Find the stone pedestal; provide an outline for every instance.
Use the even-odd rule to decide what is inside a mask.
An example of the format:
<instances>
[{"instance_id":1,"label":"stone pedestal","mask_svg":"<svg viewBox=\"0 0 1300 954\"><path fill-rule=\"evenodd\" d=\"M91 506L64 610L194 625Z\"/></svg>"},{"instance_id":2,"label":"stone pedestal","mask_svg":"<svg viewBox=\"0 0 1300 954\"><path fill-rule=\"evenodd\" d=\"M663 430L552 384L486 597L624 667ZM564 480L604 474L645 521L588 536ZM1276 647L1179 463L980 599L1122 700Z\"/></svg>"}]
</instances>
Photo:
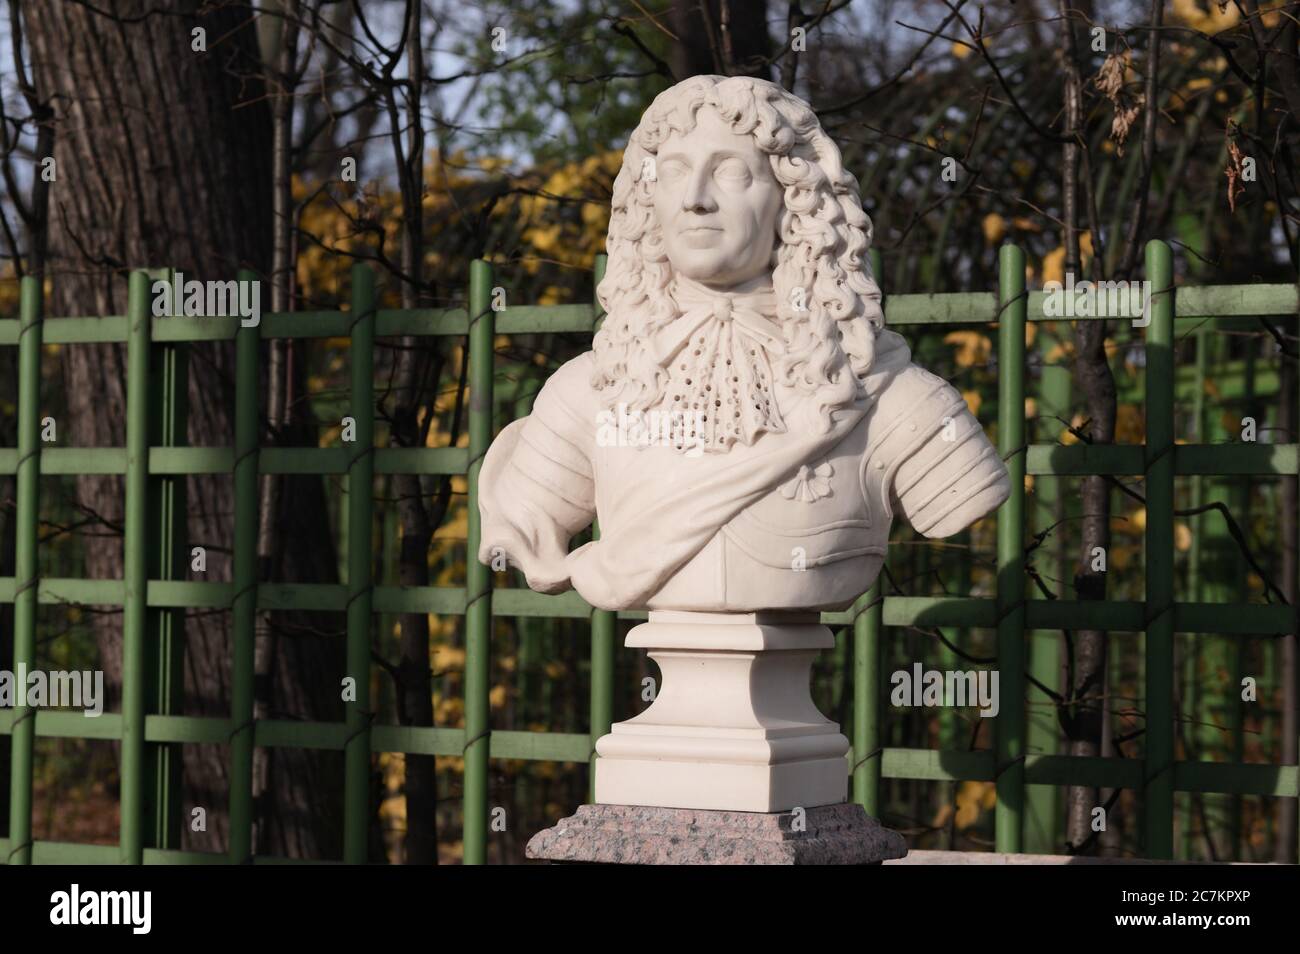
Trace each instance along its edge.
<instances>
[{"instance_id":1,"label":"stone pedestal","mask_svg":"<svg viewBox=\"0 0 1300 954\"><path fill-rule=\"evenodd\" d=\"M691 864L740 865L873 864L907 855L903 838L870 818L858 804L839 804L794 812L754 813L584 804L575 814L531 838L526 848L527 857L561 863L591 863L642 865Z\"/></svg>"},{"instance_id":2,"label":"stone pedestal","mask_svg":"<svg viewBox=\"0 0 1300 954\"><path fill-rule=\"evenodd\" d=\"M810 696L810 670L818 651L833 647L833 636L814 613L725 614L651 611L649 621L630 631L625 645L647 649L662 671L662 685L652 705L638 716L615 725L596 745L595 802L529 840L526 856L556 862L628 864L873 864L907 855L903 838L870 818L858 804L846 804L849 742L817 709Z\"/></svg>"},{"instance_id":3,"label":"stone pedestal","mask_svg":"<svg viewBox=\"0 0 1300 954\"><path fill-rule=\"evenodd\" d=\"M663 682L653 704L638 716L615 725L597 744L595 802L602 804L767 813L842 803L847 799L848 741L817 709L810 698L810 669L818 652L834 646L833 634L811 613L719 614L651 611L649 621L632 629L625 645L647 649L660 668Z\"/></svg>"}]
</instances>

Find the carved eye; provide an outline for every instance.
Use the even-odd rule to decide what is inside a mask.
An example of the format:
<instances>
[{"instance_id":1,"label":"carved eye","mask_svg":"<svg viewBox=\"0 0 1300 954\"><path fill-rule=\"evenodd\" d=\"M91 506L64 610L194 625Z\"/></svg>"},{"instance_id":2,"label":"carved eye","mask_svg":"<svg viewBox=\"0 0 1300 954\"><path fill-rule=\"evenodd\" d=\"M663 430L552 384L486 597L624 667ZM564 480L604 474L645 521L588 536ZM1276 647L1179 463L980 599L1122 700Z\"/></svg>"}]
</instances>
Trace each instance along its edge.
<instances>
[{"instance_id":1,"label":"carved eye","mask_svg":"<svg viewBox=\"0 0 1300 954\"><path fill-rule=\"evenodd\" d=\"M720 180L735 183L747 183L751 178L749 170L745 163L740 159L734 157L725 159L716 166L714 176Z\"/></svg>"},{"instance_id":2,"label":"carved eye","mask_svg":"<svg viewBox=\"0 0 1300 954\"><path fill-rule=\"evenodd\" d=\"M670 159L659 162L657 168L657 174L660 179L676 179L686 174L689 170L688 166L682 161L678 159Z\"/></svg>"}]
</instances>

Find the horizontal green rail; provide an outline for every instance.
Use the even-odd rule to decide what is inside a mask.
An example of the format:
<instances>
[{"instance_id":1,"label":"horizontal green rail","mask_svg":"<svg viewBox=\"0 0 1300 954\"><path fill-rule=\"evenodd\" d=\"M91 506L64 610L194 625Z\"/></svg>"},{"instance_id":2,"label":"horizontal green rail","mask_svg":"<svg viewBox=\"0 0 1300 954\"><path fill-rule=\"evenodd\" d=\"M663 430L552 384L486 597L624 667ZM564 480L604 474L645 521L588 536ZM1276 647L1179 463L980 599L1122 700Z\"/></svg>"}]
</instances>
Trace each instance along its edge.
<instances>
[{"instance_id":1,"label":"horizontal green rail","mask_svg":"<svg viewBox=\"0 0 1300 954\"><path fill-rule=\"evenodd\" d=\"M260 449L258 471L263 474L345 475L353 452L347 447L276 447ZM464 474L468 464L468 450L464 448L375 448L375 472L382 474ZM148 454L148 474L167 476L229 474L233 471L235 455L232 448L176 447L152 447ZM41 476L93 475L120 475L126 472L126 450L122 448L64 448L49 445L40 451ZM18 459L15 449L0 449L0 474L14 473Z\"/></svg>"},{"instance_id":2,"label":"horizontal green rail","mask_svg":"<svg viewBox=\"0 0 1300 954\"><path fill-rule=\"evenodd\" d=\"M1176 318L1223 318L1266 316L1294 316L1300 308L1295 284L1260 284L1177 288ZM889 295L884 304L887 325L988 324L998 314L997 295L989 292ZM567 333L592 333L598 316L596 305L577 304L554 306L515 306L496 312L494 332L498 334ZM375 336L465 336L470 325L466 309L458 307L445 309L377 310ZM257 331L262 338L322 338L347 336L353 318L347 310L263 314ZM127 339L127 316L46 318L44 344L126 343ZM152 341L162 343L221 340L233 340L240 325L239 317L153 317ZM1068 319L1045 314L1046 293L1036 290L1028 294L1027 317L1028 321L1089 320L1090 316ZM19 324L17 319L0 319L0 346L18 344Z\"/></svg>"},{"instance_id":3,"label":"horizontal green rail","mask_svg":"<svg viewBox=\"0 0 1300 954\"><path fill-rule=\"evenodd\" d=\"M1181 476L1295 475L1300 472L1300 444L1242 443L1218 444L1178 444L1172 450L1174 473ZM1027 473L1036 475L1066 477L1105 474L1116 476L1142 476L1146 453L1143 445L1032 444L1027 447ZM351 451L344 447L264 447L258 454L259 474L346 475ZM466 474L469 459L468 448L377 448L374 454L376 474ZM122 475L127 471L125 448L64 448L51 445L40 450L41 476ZM151 475L170 476L228 474L233 470L234 453L232 448L150 447L147 464ZM0 450L0 474L14 474L18 463L17 449L4 448ZM1231 458L1223 452L1232 449Z\"/></svg>"},{"instance_id":4,"label":"horizontal green rail","mask_svg":"<svg viewBox=\"0 0 1300 954\"><path fill-rule=\"evenodd\" d=\"M1300 768L1293 765L1188 761L1175 762L1174 784L1175 790L1287 797L1300 795ZM883 749L883 777L937 781L993 781L995 774L995 754L986 750L976 751L887 748ZM1027 784L1062 785L1074 784L1135 790L1143 787L1142 760L1117 758L1029 755L1025 759ZM494 731L489 739L491 759L585 763L592 752L589 733ZM375 725L371 729L373 751L444 756L461 756L466 736L462 729ZM343 750L348 734L346 724L259 719L253 726L256 746ZM160 743L223 744L230 738L231 721L223 718L150 715L145 720L145 741ZM78 738L109 741L120 737L121 715L111 712L91 719L78 710L40 710L35 718L35 735L44 738ZM0 711L0 734L8 734L14 717L10 711Z\"/></svg>"},{"instance_id":5,"label":"horizontal green rail","mask_svg":"<svg viewBox=\"0 0 1300 954\"><path fill-rule=\"evenodd\" d=\"M1294 611L1285 604L1179 602L1174 604L1175 632L1259 636L1288 634L1294 627ZM1113 631L1142 631L1144 624L1144 603L1136 601L1081 601L1032 599L1026 601L1027 627L1038 629L1092 628ZM977 597L898 597L883 599L883 622L889 626L926 626L994 627L997 617L995 600ZM406 587L381 585L374 587L374 610L380 613L427 613L463 616L467 605L464 587ZM345 584L263 583L256 588L256 607L260 610L292 610L345 611L349 594ZM575 593L548 595L518 588L494 591L494 616L588 619L595 610ZM220 609L230 607L234 585L226 582L148 581L145 605L158 608ZM123 581L46 577L38 584L37 601L44 606L61 604L119 606L124 602ZM823 613L820 620L831 627L852 624L853 611ZM1 577L0 603L13 602L15 588L14 577ZM620 611L620 619L644 620L644 611Z\"/></svg>"}]
</instances>

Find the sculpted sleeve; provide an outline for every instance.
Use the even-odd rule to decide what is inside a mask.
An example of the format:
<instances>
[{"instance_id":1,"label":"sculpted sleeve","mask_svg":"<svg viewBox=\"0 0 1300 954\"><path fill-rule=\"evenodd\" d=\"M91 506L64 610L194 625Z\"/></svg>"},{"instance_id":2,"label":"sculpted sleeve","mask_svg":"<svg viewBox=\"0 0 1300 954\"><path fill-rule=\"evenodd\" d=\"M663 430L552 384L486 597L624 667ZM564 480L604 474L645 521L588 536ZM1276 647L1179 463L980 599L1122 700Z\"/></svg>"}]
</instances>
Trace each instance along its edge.
<instances>
[{"instance_id":1,"label":"sculpted sleeve","mask_svg":"<svg viewBox=\"0 0 1300 954\"><path fill-rule=\"evenodd\" d=\"M561 367L547 382L536 399L532 414L505 427L489 448L479 478L482 530L479 560L489 565L501 555L524 572L530 589L551 594L571 587L565 564L570 538L592 522L595 512L592 456L596 423L591 415L590 356L585 354Z\"/></svg>"},{"instance_id":2,"label":"sculpted sleeve","mask_svg":"<svg viewBox=\"0 0 1300 954\"><path fill-rule=\"evenodd\" d=\"M866 466L878 473L882 507L892 516L900 512L917 531L930 538L942 538L957 533L1000 505L1010 494L1010 482L1006 466L960 394L950 383L912 363L899 372L881 393Z\"/></svg>"}]
</instances>

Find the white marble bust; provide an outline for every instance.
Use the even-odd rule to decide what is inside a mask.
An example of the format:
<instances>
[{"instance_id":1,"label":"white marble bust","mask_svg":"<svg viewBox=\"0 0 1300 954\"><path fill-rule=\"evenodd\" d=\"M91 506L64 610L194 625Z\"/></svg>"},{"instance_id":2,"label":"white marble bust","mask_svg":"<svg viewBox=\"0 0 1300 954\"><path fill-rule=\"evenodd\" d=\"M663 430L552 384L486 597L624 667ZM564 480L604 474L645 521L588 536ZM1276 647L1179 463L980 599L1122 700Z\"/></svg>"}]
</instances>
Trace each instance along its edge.
<instances>
[{"instance_id":1,"label":"white marble bust","mask_svg":"<svg viewBox=\"0 0 1300 954\"><path fill-rule=\"evenodd\" d=\"M504 554L535 590L552 593L574 588L595 607L724 612L842 610L873 583L882 565L892 520L900 516L928 538L953 535L1000 504L1009 495L1008 471L955 388L913 363L904 338L886 328L866 256L873 234L854 179L808 105L770 82L697 75L657 96L630 139L614 188L606 275L597 292L608 315L590 350L559 368L538 395L532 414L507 426L490 447L480 475L483 562ZM570 540L598 517L601 538L569 552Z\"/></svg>"}]
</instances>

